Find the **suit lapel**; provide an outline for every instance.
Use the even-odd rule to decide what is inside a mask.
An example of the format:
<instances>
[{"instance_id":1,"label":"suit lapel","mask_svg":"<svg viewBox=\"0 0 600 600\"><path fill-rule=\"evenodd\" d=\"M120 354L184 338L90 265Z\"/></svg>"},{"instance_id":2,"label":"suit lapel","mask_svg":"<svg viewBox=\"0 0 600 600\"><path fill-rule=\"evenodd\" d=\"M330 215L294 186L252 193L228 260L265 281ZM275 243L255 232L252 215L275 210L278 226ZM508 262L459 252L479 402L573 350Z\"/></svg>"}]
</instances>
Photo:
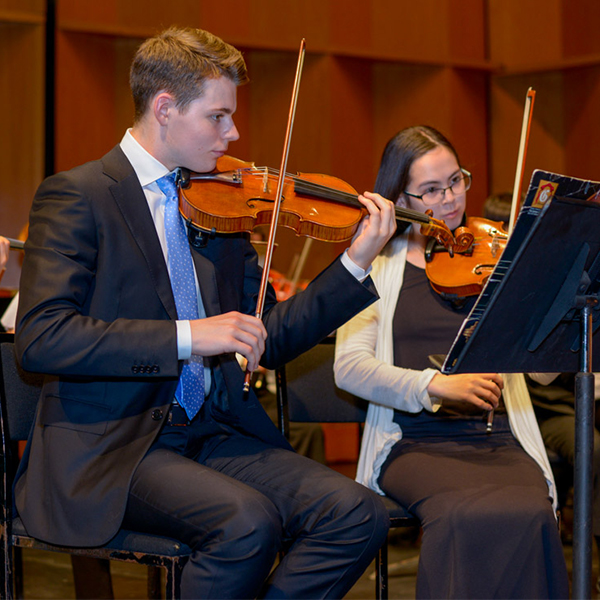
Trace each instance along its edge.
<instances>
[{"instance_id":1,"label":"suit lapel","mask_svg":"<svg viewBox=\"0 0 600 600\"><path fill-rule=\"evenodd\" d=\"M147 266L152 276L157 293L166 311L172 319L177 319L177 313L167 268L159 241L146 199L135 172L120 148L116 147L103 158L104 172L116 182L110 186L110 191L130 230L134 239L145 258Z\"/></svg>"},{"instance_id":2,"label":"suit lapel","mask_svg":"<svg viewBox=\"0 0 600 600\"><path fill-rule=\"evenodd\" d=\"M214 266L210 260L203 256L199 252L192 249L192 255L200 287L200 291L205 311L207 316L213 316L221 313L216 274Z\"/></svg>"}]
</instances>

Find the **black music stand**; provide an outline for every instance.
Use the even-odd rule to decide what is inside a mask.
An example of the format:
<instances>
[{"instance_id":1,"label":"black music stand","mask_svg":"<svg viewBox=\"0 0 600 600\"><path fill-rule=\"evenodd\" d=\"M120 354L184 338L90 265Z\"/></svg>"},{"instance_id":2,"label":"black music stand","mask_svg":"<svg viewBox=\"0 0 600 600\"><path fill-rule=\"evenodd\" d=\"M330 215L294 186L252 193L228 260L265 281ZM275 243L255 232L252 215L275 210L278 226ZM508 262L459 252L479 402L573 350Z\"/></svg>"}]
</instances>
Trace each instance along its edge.
<instances>
[{"instance_id":1,"label":"black music stand","mask_svg":"<svg viewBox=\"0 0 600 600\"><path fill-rule=\"evenodd\" d=\"M600 355L592 360L592 337L600 328L600 205L594 202L556 197L542 209L521 242L510 264L500 266L505 271L496 275L492 290L482 302L483 308L476 305L464 324L444 364L443 373L490 372L576 372L575 403L576 439L574 493L573 598L591 598L592 503L594 408L594 377L592 370L600 371Z\"/></svg>"}]
</instances>

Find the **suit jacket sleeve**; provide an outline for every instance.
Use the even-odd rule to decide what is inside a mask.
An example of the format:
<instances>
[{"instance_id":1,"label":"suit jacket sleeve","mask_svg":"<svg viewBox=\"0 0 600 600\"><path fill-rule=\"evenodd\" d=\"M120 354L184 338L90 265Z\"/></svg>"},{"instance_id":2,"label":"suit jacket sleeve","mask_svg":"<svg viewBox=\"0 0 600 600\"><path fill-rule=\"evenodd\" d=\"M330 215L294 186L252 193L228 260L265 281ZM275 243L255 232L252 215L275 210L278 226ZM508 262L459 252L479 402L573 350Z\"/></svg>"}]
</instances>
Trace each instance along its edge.
<instances>
[{"instance_id":1,"label":"suit jacket sleeve","mask_svg":"<svg viewBox=\"0 0 600 600\"><path fill-rule=\"evenodd\" d=\"M109 186L117 184L103 173L101 161L95 161L69 172L51 177L40 186L33 203L21 280L21 295L17 321L16 345L24 369L52 374L95 377L177 376L179 371L177 358L175 325L156 296L156 285L135 241L115 203ZM131 183L136 202L144 199L142 190ZM157 260L163 260L161 254L157 252Z\"/></svg>"}]
</instances>

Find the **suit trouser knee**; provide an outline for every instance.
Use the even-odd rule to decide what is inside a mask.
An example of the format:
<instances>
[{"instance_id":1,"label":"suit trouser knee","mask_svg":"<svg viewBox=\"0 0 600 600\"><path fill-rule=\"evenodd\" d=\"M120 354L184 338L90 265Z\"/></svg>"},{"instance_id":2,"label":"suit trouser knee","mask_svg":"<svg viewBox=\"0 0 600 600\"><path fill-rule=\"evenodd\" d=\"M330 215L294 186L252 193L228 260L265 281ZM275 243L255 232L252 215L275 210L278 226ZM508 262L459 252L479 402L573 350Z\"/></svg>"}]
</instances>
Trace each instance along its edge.
<instances>
[{"instance_id":1,"label":"suit trouser knee","mask_svg":"<svg viewBox=\"0 0 600 600\"><path fill-rule=\"evenodd\" d=\"M124 524L129 528L177 538L191 547L194 551L184 570L182 581L182 597L218 597L235 597L258 589L270 570L282 543L282 526L276 509L269 499L247 486L204 466L170 451L160 450L148 455L137 470L132 484ZM232 565L235 565L235 576L232 576Z\"/></svg>"}]
</instances>

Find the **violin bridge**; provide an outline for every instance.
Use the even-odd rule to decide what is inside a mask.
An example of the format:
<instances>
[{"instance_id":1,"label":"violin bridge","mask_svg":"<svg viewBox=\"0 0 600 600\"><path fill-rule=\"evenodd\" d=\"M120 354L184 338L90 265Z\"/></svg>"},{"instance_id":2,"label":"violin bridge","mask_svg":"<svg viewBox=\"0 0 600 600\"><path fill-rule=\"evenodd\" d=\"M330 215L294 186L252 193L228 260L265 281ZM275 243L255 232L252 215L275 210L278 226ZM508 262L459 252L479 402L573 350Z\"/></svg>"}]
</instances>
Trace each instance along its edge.
<instances>
[{"instance_id":1,"label":"violin bridge","mask_svg":"<svg viewBox=\"0 0 600 600\"><path fill-rule=\"evenodd\" d=\"M499 248L499 242L497 237L494 237L492 241L491 247L491 251L492 257L494 257L495 258Z\"/></svg>"},{"instance_id":2,"label":"violin bridge","mask_svg":"<svg viewBox=\"0 0 600 600\"><path fill-rule=\"evenodd\" d=\"M269 191L269 174L267 169L263 169L263 193L268 195Z\"/></svg>"}]
</instances>

